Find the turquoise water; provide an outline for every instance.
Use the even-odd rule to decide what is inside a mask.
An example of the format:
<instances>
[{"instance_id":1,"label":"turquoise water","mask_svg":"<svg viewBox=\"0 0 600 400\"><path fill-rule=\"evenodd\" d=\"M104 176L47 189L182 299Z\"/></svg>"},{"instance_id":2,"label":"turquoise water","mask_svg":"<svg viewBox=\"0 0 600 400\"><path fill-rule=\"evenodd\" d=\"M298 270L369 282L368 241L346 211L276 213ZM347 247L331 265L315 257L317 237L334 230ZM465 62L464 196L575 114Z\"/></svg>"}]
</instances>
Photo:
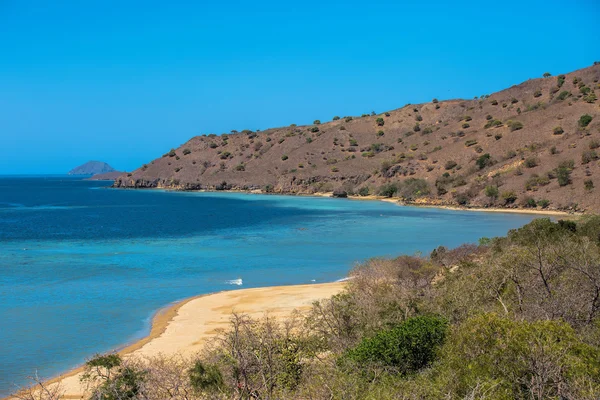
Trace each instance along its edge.
<instances>
[{"instance_id":1,"label":"turquoise water","mask_svg":"<svg viewBox=\"0 0 600 400\"><path fill-rule=\"evenodd\" d=\"M178 193L153 190L113 190L104 182L91 182L62 177L13 178L0 176L0 395L5 395L37 369L42 377L52 376L77 365L96 352L104 352L147 334L152 313L169 303L194 295L228 289L331 281L343 278L356 262L376 256L392 256L404 253L428 252L439 245L456 246L486 236L501 235L530 221L533 217L525 215L450 211L397 206L389 203L339 199L220 193ZM230 281L242 279L243 285L232 285Z\"/></svg>"}]
</instances>

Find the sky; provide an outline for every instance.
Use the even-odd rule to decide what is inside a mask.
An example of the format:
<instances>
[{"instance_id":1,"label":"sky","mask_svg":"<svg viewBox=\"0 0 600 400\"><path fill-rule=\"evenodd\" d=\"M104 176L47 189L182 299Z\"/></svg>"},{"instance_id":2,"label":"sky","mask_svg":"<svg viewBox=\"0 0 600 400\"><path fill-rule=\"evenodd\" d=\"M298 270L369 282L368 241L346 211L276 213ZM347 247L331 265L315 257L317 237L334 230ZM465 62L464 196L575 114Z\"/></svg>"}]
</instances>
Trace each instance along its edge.
<instances>
[{"instance_id":1,"label":"sky","mask_svg":"<svg viewBox=\"0 0 600 400\"><path fill-rule=\"evenodd\" d=\"M133 170L199 134L260 129L329 120L333 117L384 111L435 99L470 98L497 91L547 72L557 75L588 66L600 60L600 0L482 2L478 1L312 1L224 1L0 0L0 174L61 174L89 160L102 160L121 170Z\"/></svg>"}]
</instances>

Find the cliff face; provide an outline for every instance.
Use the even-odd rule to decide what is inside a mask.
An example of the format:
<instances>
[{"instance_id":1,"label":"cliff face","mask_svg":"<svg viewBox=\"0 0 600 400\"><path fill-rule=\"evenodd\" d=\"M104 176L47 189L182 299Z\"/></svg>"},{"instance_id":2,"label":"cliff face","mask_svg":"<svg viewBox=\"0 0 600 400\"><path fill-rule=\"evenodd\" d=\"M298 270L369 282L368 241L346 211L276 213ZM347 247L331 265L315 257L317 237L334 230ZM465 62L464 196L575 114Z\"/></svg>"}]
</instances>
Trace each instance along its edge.
<instances>
[{"instance_id":1,"label":"cliff face","mask_svg":"<svg viewBox=\"0 0 600 400\"><path fill-rule=\"evenodd\" d=\"M68 175L92 175L116 172L116 170L106 163L98 161L89 161L84 164L77 167L68 172Z\"/></svg>"},{"instance_id":2,"label":"cliff face","mask_svg":"<svg viewBox=\"0 0 600 400\"><path fill-rule=\"evenodd\" d=\"M481 99L437 101L403 107L383 114L336 118L330 122L270 129L265 131L199 136L128 174L121 175L115 182L116 187L158 187L188 190L256 189L287 193L309 193L338 190L387 194L422 203L591 210L600 212L600 109L594 91L599 92L600 64L567 74L531 80Z\"/></svg>"}]
</instances>

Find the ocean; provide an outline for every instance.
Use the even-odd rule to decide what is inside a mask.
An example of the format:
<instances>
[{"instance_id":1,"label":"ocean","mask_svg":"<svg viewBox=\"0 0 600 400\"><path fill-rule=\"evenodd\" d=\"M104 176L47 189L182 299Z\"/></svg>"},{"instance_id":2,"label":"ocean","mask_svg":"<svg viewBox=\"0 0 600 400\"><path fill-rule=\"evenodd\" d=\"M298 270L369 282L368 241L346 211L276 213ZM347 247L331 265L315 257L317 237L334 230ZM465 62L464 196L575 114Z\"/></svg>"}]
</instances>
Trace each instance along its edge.
<instances>
[{"instance_id":1,"label":"ocean","mask_svg":"<svg viewBox=\"0 0 600 400\"><path fill-rule=\"evenodd\" d=\"M199 294L241 288L334 281L345 277L355 264L373 257L420 253L426 254L439 245L451 247L483 238L501 235L534 219L532 215L458 211L400 206L384 202L326 198L230 193L206 193L111 189L109 182L87 181L69 177L0 177L0 395L6 395L27 382L27 376L36 372L43 377L51 377L78 365L94 354L109 351L148 334L153 313L175 301Z\"/></svg>"}]
</instances>

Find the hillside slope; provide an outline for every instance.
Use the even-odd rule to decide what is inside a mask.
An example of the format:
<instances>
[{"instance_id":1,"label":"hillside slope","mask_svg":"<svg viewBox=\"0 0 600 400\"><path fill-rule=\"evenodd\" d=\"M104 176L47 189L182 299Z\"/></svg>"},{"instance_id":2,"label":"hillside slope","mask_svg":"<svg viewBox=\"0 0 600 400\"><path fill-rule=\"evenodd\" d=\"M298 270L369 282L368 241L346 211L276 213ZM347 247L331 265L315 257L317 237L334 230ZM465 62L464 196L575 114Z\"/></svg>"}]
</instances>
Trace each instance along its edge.
<instances>
[{"instance_id":1,"label":"hillside slope","mask_svg":"<svg viewBox=\"0 0 600 400\"><path fill-rule=\"evenodd\" d=\"M600 108L594 92L600 90L600 65L596 65L567 74L531 80L480 99L439 101L405 106L382 114L336 118L331 122L271 129L265 131L199 136L132 172L121 176L115 182L115 187L157 187L187 190L260 189L267 192L290 193L311 193L338 190L363 194L370 193L401 197L408 202L428 204L450 204L503 207L536 207L540 208L600 211L600 160Z\"/></svg>"}]
</instances>

